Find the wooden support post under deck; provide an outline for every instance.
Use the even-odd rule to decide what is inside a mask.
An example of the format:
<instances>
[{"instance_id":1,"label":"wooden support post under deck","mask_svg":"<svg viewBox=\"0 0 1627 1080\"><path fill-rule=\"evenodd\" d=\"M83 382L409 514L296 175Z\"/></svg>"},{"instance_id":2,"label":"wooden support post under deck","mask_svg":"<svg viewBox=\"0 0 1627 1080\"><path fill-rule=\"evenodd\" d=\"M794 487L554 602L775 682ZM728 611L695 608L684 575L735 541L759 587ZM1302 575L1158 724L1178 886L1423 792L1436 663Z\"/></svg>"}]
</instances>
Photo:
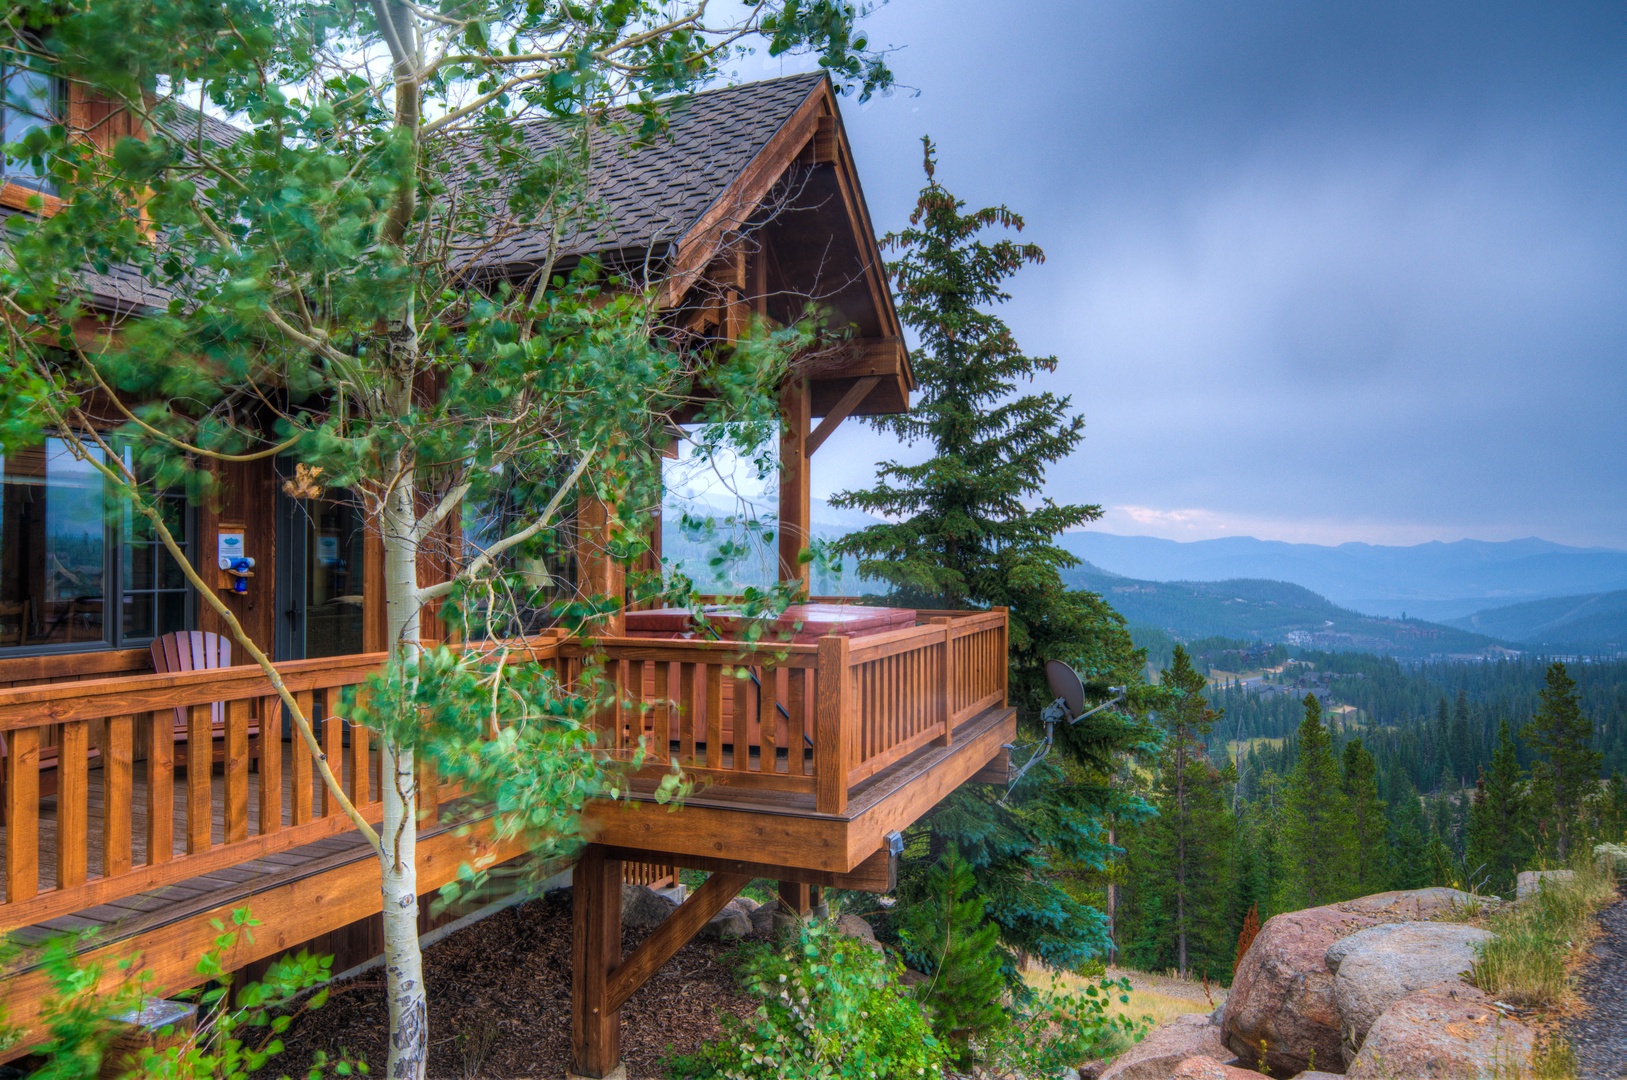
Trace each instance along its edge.
<instances>
[{"instance_id":1,"label":"wooden support post under deck","mask_svg":"<svg viewBox=\"0 0 1627 1080\"><path fill-rule=\"evenodd\" d=\"M621 860L606 857L601 847L589 844L573 872L572 1038L571 1073L586 1077L606 1077L620 1064L620 1010L610 1008L610 979L621 959Z\"/></svg>"},{"instance_id":2,"label":"wooden support post under deck","mask_svg":"<svg viewBox=\"0 0 1627 1080\"><path fill-rule=\"evenodd\" d=\"M781 439L778 548L781 581L800 582L804 592L809 588L808 566L800 561L801 552L807 547L811 513L811 492L807 443L810 423L811 395L810 382L805 379L797 379L786 384L782 391L781 405L785 427Z\"/></svg>"}]
</instances>

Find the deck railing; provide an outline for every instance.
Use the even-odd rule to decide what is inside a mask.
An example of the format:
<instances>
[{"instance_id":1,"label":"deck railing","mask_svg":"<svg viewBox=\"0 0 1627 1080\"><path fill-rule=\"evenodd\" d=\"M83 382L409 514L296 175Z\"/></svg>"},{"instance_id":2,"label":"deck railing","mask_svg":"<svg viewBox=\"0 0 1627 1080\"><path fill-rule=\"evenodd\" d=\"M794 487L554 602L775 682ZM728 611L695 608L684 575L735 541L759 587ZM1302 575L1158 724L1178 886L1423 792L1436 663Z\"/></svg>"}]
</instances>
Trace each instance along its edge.
<instances>
[{"instance_id":1,"label":"deck railing","mask_svg":"<svg viewBox=\"0 0 1627 1080\"><path fill-rule=\"evenodd\" d=\"M0 689L0 739L4 739L3 807L4 859L0 933L180 882L348 831L351 826L323 785L303 741L285 738L281 704L257 667L241 667L174 674L149 674ZM970 614L931 613L921 625L865 637L829 636L809 645L609 638L580 642L551 639L531 654L575 682L588 664L600 664L613 688L596 715L601 747L622 758L644 748L643 776L656 779L676 763L702 785L787 793L808 800L818 813L843 813L852 788L929 743L949 745L956 725L1006 698L1006 614ZM278 663L279 672L317 728L327 761L368 821L381 819L379 757L366 730L347 721L344 689L362 684L383 660L382 654ZM428 806L453 793L429 784Z\"/></svg>"}]
</instances>

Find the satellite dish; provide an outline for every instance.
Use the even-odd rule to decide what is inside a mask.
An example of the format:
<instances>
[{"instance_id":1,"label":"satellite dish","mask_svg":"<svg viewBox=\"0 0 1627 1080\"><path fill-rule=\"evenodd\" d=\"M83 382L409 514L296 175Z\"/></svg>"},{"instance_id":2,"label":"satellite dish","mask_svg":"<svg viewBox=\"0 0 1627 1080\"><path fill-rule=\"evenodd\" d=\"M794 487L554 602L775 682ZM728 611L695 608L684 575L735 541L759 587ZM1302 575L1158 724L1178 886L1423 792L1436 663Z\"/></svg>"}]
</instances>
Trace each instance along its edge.
<instances>
[{"instance_id":1,"label":"satellite dish","mask_svg":"<svg viewBox=\"0 0 1627 1080\"><path fill-rule=\"evenodd\" d=\"M1078 718L1084 710L1085 687L1080 677L1071 666L1060 660L1047 661L1045 671L1048 687L1053 696L1063 702L1069 719Z\"/></svg>"}]
</instances>

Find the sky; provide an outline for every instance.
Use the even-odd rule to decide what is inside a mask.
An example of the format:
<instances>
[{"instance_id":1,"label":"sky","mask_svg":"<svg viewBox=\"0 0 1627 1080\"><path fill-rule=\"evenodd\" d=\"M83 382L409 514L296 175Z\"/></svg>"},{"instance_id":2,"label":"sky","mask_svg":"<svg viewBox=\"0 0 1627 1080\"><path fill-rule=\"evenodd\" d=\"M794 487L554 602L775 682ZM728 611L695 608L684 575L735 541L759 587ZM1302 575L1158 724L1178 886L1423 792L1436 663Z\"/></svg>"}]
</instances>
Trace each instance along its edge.
<instances>
[{"instance_id":1,"label":"sky","mask_svg":"<svg viewBox=\"0 0 1627 1080\"><path fill-rule=\"evenodd\" d=\"M939 180L973 206L1004 203L1021 213L1048 261L1015 277L1003 313L1027 351L1060 359L1047 387L1070 395L1089 425L1081 450L1050 470L1050 497L1103 506L1102 531L1192 539L1237 535L1318 543L1541 538L1627 549L1627 5L1603 4L1408 3L890 0L865 21L872 43L891 46L900 89L866 103L842 102L870 212L881 232L902 226L922 181L919 137L929 133L939 146ZM818 451L812 472L816 497L870 482L877 460L921 454L850 420ZM740 61L740 78L760 78L800 68L761 56Z\"/></svg>"}]
</instances>

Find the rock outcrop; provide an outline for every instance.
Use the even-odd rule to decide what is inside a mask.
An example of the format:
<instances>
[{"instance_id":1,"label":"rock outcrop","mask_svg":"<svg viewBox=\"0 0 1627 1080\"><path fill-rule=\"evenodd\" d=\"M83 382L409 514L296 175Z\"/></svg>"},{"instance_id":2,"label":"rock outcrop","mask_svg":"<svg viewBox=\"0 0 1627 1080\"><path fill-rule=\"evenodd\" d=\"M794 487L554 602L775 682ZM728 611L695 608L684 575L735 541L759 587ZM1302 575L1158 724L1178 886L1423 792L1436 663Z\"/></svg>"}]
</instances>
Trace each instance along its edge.
<instances>
[{"instance_id":1,"label":"rock outcrop","mask_svg":"<svg viewBox=\"0 0 1627 1080\"><path fill-rule=\"evenodd\" d=\"M1208 1056L1196 1056L1179 1063L1173 1072L1168 1074L1170 1080L1260 1080L1260 1073L1228 1065Z\"/></svg>"},{"instance_id":2,"label":"rock outcrop","mask_svg":"<svg viewBox=\"0 0 1627 1080\"><path fill-rule=\"evenodd\" d=\"M1569 881L1574 877L1574 871L1566 869L1562 870L1527 871L1518 873L1516 880L1516 899L1522 901L1536 895L1541 890L1543 881L1551 881L1557 884Z\"/></svg>"},{"instance_id":3,"label":"rock outcrop","mask_svg":"<svg viewBox=\"0 0 1627 1080\"><path fill-rule=\"evenodd\" d=\"M1611 843L1602 843L1595 846L1593 850L1596 858L1601 862L1619 872L1627 871L1627 845Z\"/></svg>"},{"instance_id":4,"label":"rock outcrop","mask_svg":"<svg viewBox=\"0 0 1627 1080\"><path fill-rule=\"evenodd\" d=\"M1355 1055L1373 1024L1388 1007L1414 991L1456 979L1468 971L1477 958L1476 947L1493 937L1488 931L1461 924L1411 921L1370 927L1335 942L1325 953L1325 965L1334 975L1334 1001L1342 1024L1344 1062L1348 1063Z\"/></svg>"},{"instance_id":5,"label":"rock outcrop","mask_svg":"<svg viewBox=\"0 0 1627 1080\"><path fill-rule=\"evenodd\" d=\"M656 929L678 906L671 900L644 886L624 884L622 888L622 921L624 926L638 930L647 931Z\"/></svg>"},{"instance_id":6,"label":"rock outcrop","mask_svg":"<svg viewBox=\"0 0 1627 1080\"><path fill-rule=\"evenodd\" d=\"M1144 1038L1111 1063L1100 1075L1100 1080L1166 1080L1181 1063L1191 1058L1204 1057L1228 1061L1233 1057L1222 1044L1219 1030L1205 1014L1188 1014L1152 1029Z\"/></svg>"},{"instance_id":7,"label":"rock outcrop","mask_svg":"<svg viewBox=\"0 0 1627 1080\"><path fill-rule=\"evenodd\" d=\"M1481 907L1488 901L1497 901L1497 897L1480 896L1456 889L1444 887L1429 887L1418 889L1393 891L1369 895L1335 905L1342 911L1405 920L1428 920Z\"/></svg>"},{"instance_id":8,"label":"rock outcrop","mask_svg":"<svg viewBox=\"0 0 1627 1080\"><path fill-rule=\"evenodd\" d=\"M1500 1013L1485 994L1460 982L1447 982L1413 992L1390 1006L1373 1024L1360 1050L1345 1073L1348 1080L1375 1080L1486 1077L1520 1074L1527 1066L1535 1041L1529 1027Z\"/></svg>"},{"instance_id":9,"label":"rock outcrop","mask_svg":"<svg viewBox=\"0 0 1627 1080\"><path fill-rule=\"evenodd\" d=\"M1251 1066L1266 1065L1273 1074L1292 1075L1316 1065L1341 1063L1341 1023L1334 997L1334 977L1325 965L1326 952L1335 942L1356 932L1395 919L1380 913L1341 910L1344 905L1332 905L1276 915L1266 922L1239 966L1222 1015L1221 1034L1225 1048Z\"/></svg>"}]
</instances>

